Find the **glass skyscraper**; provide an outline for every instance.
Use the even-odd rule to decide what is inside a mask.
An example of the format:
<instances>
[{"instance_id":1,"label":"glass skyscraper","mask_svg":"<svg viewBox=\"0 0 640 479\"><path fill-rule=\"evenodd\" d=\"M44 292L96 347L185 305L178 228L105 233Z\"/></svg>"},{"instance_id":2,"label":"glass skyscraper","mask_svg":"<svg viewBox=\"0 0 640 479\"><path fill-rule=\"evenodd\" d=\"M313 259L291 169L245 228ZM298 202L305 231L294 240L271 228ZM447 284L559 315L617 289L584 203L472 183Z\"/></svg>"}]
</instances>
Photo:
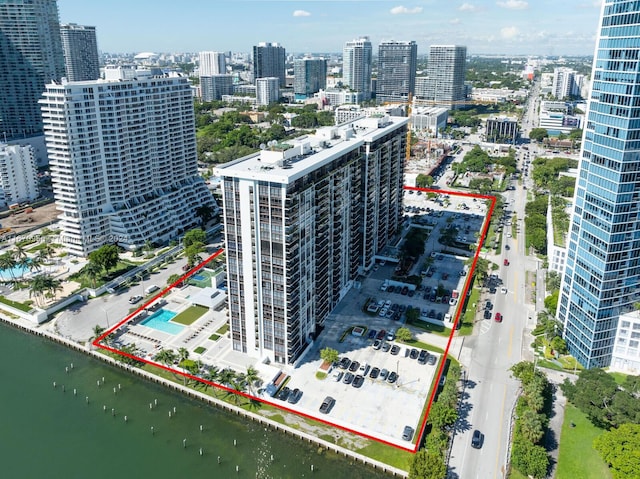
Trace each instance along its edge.
<instances>
[{"instance_id":1,"label":"glass skyscraper","mask_svg":"<svg viewBox=\"0 0 640 479\"><path fill-rule=\"evenodd\" d=\"M640 282L640 0L606 0L603 6L592 74L592 84L569 234L566 268L562 283L557 317L564 323L564 335L571 353L585 368L604 367L610 364L619 315L633 309L633 304L639 300Z\"/></svg>"}]
</instances>

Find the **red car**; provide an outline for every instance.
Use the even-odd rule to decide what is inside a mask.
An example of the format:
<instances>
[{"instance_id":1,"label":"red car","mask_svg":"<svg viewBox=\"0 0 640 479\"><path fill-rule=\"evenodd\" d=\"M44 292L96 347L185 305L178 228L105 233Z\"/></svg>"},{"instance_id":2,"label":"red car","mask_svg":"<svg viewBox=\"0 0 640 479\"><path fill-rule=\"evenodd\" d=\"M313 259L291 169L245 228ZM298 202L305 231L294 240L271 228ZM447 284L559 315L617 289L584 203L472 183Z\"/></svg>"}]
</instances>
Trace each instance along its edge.
<instances>
[{"instance_id":1,"label":"red car","mask_svg":"<svg viewBox=\"0 0 640 479\"><path fill-rule=\"evenodd\" d=\"M505 265L503 266L508 266L510 264L508 259L505 258L503 264Z\"/></svg>"},{"instance_id":2,"label":"red car","mask_svg":"<svg viewBox=\"0 0 640 479\"><path fill-rule=\"evenodd\" d=\"M495 315L495 321L498 322L502 322L503 317L502 317L501 313L497 312Z\"/></svg>"}]
</instances>

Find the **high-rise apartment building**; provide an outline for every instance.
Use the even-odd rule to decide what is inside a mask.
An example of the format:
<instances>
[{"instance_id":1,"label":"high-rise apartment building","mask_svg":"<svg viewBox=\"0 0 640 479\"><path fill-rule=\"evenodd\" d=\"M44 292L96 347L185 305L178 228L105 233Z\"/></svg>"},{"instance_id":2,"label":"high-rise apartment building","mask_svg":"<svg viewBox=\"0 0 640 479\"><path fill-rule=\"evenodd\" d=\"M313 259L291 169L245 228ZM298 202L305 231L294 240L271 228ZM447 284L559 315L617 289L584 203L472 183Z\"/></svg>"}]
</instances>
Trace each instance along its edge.
<instances>
[{"instance_id":1,"label":"high-rise apartment building","mask_svg":"<svg viewBox=\"0 0 640 479\"><path fill-rule=\"evenodd\" d=\"M568 239L567 256L558 307L558 318L564 325L564 337L571 353L585 368L604 367L610 365L619 316L632 310L640 295L640 125L637 120L640 115L640 78L634 73L640 69L640 4L630 1L604 0L592 72L593 85L589 100Z\"/></svg>"},{"instance_id":2,"label":"high-rise apartment building","mask_svg":"<svg viewBox=\"0 0 640 479\"><path fill-rule=\"evenodd\" d=\"M465 84L464 84L466 68L466 47L451 45L431 45L427 68L427 78L420 82L421 86L417 100L421 100L430 105L444 107L450 109L456 109L462 107L466 96Z\"/></svg>"},{"instance_id":3,"label":"high-rise apartment building","mask_svg":"<svg viewBox=\"0 0 640 479\"><path fill-rule=\"evenodd\" d=\"M61 24L60 31L65 64L66 76L68 81L83 81L96 80L100 78L99 58L97 44L96 31L94 26L86 26L74 24Z\"/></svg>"},{"instance_id":4,"label":"high-rise apartment building","mask_svg":"<svg viewBox=\"0 0 640 479\"><path fill-rule=\"evenodd\" d=\"M46 84L53 80L59 81L65 74L64 60L60 36L60 28L56 0L2 0L0 4L0 139L5 140L43 135L42 119L38 102Z\"/></svg>"},{"instance_id":5,"label":"high-rise apartment building","mask_svg":"<svg viewBox=\"0 0 640 479\"><path fill-rule=\"evenodd\" d=\"M198 73L200 77L226 74L226 60L224 52L204 51L199 53L199 60Z\"/></svg>"},{"instance_id":6,"label":"high-rise apartment building","mask_svg":"<svg viewBox=\"0 0 640 479\"><path fill-rule=\"evenodd\" d=\"M7 206L16 203L35 200L39 195L39 191L37 173L34 150L30 145L11 145L0 143L0 205Z\"/></svg>"},{"instance_id":7,"label":"high-rise apartment building","mask_svg":"<svg viewBox=\"0 0 640 479\"><path fill-rule=\"evenodd\" d=\"M304 58L294 60L294 92L296 100L303 100L312 96L319 91L326 88L327 64L325 58Z\"/></svg>"},{"instance_id":8,"label":"high-rise apartment building","mask_svg":"<svg viewBox=\"0 0 640 479\"><path fill-rule=\"evenodd\" d=\"M162 76L118 81L92 81L47 85L41 101L53 188L65 245L71 254L84 256L106 243L115 243L128 249L143 246L147 240L161 244L178 237L186 230L200 224L196 211L201 205L216 208L212 196L197 171L194 109L191 89L187 78Z\"/></svg>"},{"instance_id":9,"label":"high-rise apartment building","mask_svg":"<svg viewBox=\"0 0 640 479\"><path fill-rule=\"evenodd\" d=\"M376 99L378 103L389 102L404 102L408 100L410 95L414 94L417 62L417 45L415 41L388 41L380 43L378 51L378 69L376 87Z\"/></svg>"},{"instance_id":10,"label":"high-rise apartment building","mask_svg":"<svg viewBox=\"0 0 640 479\"><path fill-rule=\"evenodd\" d=\"M403 171L406 149L407 118L380 116L362 119L339 127L321 127L316 133L273 145L255 154L220 166L215 170L222 180L223 210L227 265L227 278L230 325L233 349L261 359L267 358L276 363L294 363L316 336L330 313L347 292L363 269L373 267L375 254L385 247L401 228Z\"/></svg>"},{"instance_id":11,"label":"high-rise apartment building","mask_svg":"<svg viewBox=\"0 0 640 479\"><path fill-rule=\"evenodd\" d=\"M269 77L265 78L258 78L256 81L256 103L259 105L266 106L279 101L280 97L280 83L278 77Z\"/></svg>"},{"instance_id":12,"label":"high-rise apartment building","mask_svg":"<svg viewBox=\"0 0 640 479\"><path fill-rule=\"evenodd\" d=\"M234 95L233 75L227 74L221 75L201 76L200 78L201 100L207 102L221 100L224 95Z\"/></svg>"},{"instance_id":13,"label":"high-rise apartment building","mask_svg":"<svg viewBox=\"0 0 640 479\"><path fill-rule=\"evenodd\" d=\"M369 37L365 36L345 43L343 51L343 84L353 90L362 94L362 100L369 100L371 96L372 53L372 46Z\"/></svg>"},{"instance_id":14,"label":"high-rise apartment building","mask_svg":"<svg viewBox=\"0 0 640 479\"><path fill-rule=\"evenodd\" d=\"M286 53L285 48L278 43L270 43L262 42L253 47L253 70L255 82L258 78L274 77L278 77L280 87L286 87Z\"/></svg>"}]
</instances>

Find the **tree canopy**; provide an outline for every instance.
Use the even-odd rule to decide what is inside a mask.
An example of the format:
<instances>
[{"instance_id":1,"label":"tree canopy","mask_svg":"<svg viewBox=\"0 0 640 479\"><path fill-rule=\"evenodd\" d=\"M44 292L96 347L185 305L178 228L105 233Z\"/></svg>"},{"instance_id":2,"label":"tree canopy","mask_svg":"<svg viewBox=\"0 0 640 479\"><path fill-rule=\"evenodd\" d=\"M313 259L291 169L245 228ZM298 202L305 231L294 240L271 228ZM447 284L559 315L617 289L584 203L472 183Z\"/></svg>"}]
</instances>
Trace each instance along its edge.
<instances>
[{"instance_id":1,"label":"tree canopy","mask_svg":"<svg viewBox=\"0 0 640 479\"><path fill-rule=\"evenodd\" d=\"M107 272L112 269L116 267L119 261L119 248L115 245L103 245L103 246L89 254L89 261L94 263L103 268Z\"/></svg>"},{"instance_id":2,"label":"tree canopy","mask_svg":"<svg viewBox=\"0 0 640 479\"><path fill-rule=\"evenodd\" d=\"M606 432L594 440L594 447L601 455L604 461L608 463L614 479L640 479L640 454L637 453L640 448L640 425L636 424L622 424L619 428Z\"/></svg>"}]
</instances>

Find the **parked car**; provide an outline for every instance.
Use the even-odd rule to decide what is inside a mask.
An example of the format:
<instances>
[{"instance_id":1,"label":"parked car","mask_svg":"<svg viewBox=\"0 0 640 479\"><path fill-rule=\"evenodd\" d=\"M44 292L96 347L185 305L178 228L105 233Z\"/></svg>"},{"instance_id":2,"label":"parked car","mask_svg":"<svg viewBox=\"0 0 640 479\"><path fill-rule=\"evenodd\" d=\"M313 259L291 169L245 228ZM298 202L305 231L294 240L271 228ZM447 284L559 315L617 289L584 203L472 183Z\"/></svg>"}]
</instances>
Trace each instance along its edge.
<instances>
[{"instance_id":1,"label":"parked car","mask_svg":"<svg viewBox=\"0 0 640 479\"><path fill-rule=\"evenodd\" d=\"M383 330L380 330L376 336L376 339L381 340L383 340L385 338L386 334L386 330L382 329Z\"/></svg>"},{"instance_id":2,"label":"parked car","mask_svg":"<svg viewBox=\"0 0 640 479\"><path fill-rule=\"evenodd\" d=\"M419 356L419 352L417 349L413 348L412 348L410 352L410 358L413 359L417 359Z\"/></svg>"},{"instance_id":3,"label":"parked car","mask_svg":"<svg viewBox=\"0 0 640 479\"><path fill-rule=\"evenodd\" d=\"M335 404L335 399L329 396L327 396L323 401L319 409L320 413L327 414L329 413L332 408Z\"/></svg>"},{"instance_id":4,"label":"parked car","mask_svg":"<svg viewBox=\"0 0 640 479\"><path fill-rule=\"evenodd\" d=\"M489 310L484 310L484 319L491 319L491 311Z\"/></svg>"},{"instance_id":5,"label":"parked car","mask_svg":"<svg viewBox=\"0 0 640 479\"><path fill-rule=\"evenodd\" d=\"M354 378L354 376L351 372L347 372L344 376L342 382L345 384L351 384Z\"/></svg>"},{"instance_id":6,"label":"parked car","mask_svg":"<svg viewBox=\"0 0 640 479\"><path fill-rule=\"evenodd\" d=\"M474 430L472 437L471 445L473 448L480 449L482 446L484 439L484 435L478 430Z\"/></svg>"},{"instance_id":7,"label":"parked car","mask_svg":"<svg viewBox=\"0 0 640 479\"><path fill-rule=\"evenodd\" d=\"M291 392L290 388L289 388L285 386L285 387L282 388L278 395L278 399L279 399L283 401L287 401L289 397Z\"/></svg>"},{"instance_id":8,"label":"parked car","mask_svg":"<svg viewBox=\"0 0 640 479\"><path fill-rule=\"evenodd\" d=\"M437 359L435 355L429 355L429 357L427 359L427 364L430 365L435 365L437 361Z\"/></svg>"},{"instance_id":9,"label":"parked car","mask_svg":"<svg viewBox=\"0 0 640 479\"><path fill-rule=\"evenodd\" d=\"M380 372L380 369L376 367L372 368L369 374L369 376L371 379L375 379L379 376Z\"/></svg>"},{"instance_id":10,"label":"parked car","mask_svg":"<svg viewBox=\"0 0 640 479\"><path fill-rule=\"evenodd\" d=\"M502 322L503 318L501 314L502 313L496 312L495 317L495 321L498 322Z\"/></svg>"},{"instance_id":11,"label":"parked car","mask_svg":"<svg viewBox=\"0 0 640 479\"><path fill-rule=\"evenodd\" d=\"M395 340L395 332L394 330L390 330L387 334L386 336L386 340L388 341L392 341Z\"/></svg>"},{"instance_id":12,"label":"parked car","mask_svg":"<svg viewBox=\"0 0 640 479\"><path fill-rule=\"evenodd\" d=\"M398 375L394 372L393 371L389 373L387 379L385 380L389 383L395 383L398 377Z\"/></svg>"},{"instance_id":13,"label":"parked car","mask_svg":"<svg viewBox=\"0 0 640 479\"><path fill-rule=\"evenodd\" d=\"M370 329L368 333L368 339L374 339L376 337L377 331L373 329Z\"/></svg>"},{"instance_id":14,"label":"parked car","mask_svg":"<svg viewBox=\"0 0 640 479\"><path fill-rule=\"evenodd\" d=\"M351 361L348 357L344 357L340 360L339 367L342 369L346 369L350 366L351 362Z\"/></svg>"},{"instance_id":15,"label":"parked car","mask_svg":"<svg viewBox=\"0 0 640 479\"><path fill-rule=\"evenodd\" d=\"M413 428L409 426L405 426L403 430L402 439L406 441L411 441L413 437L414 432Z\"/></svg>"},{"instance_id":16,"label":"parked car","mask_svg":"<svg viewBox=\"0 0 640 479\"><path fill-rule=\"evenodd\" d=\"M385 342L382 345L382 351L387 352L390 350L391 346L389 343Z\"/></svg>"},{"instance_id":17,"label":"parked car","mask_svg":"<svg viewBox=\"0 0 640 479\"><path fill-rule=\"evenodd\" d=\"M426 350L421 350L419 354L418 361L418 363L422 364L426 364L429 354Z\"/></svg>"},{"instance_id":18,"label":"parked car","mask_svg":"<svg viewBox=\"0 0 640 479\"><path fill-rule=\"evenodd\" d=\"M379 376L382 380L386 380L387 377L389 373L387 369L382 369L380 372Z\"/></svg>"},{"instance_id":19,"label":"parked car","mask_svg":"<svg viewBox=\"0 0 640 479\"><path fill-rule=\"evenodd\" d=\"M360 363L357 361L353 361L350 365L348 369L351 372L356 372L359 368L360 367Z\"/></svg>"},{"instance_id":20,"label":"parked car","mask_svg":"<svg viewBox=\"0 0 640 479\"><path fill-rule=\"evenodd\" d=\"M303 391L297 388L295 388L290 394L288 399L288 403L292 404L296 404L300 399L303 393Z\"/></svg>"},{"instance_id":21,"label":"parked car","mask_svg":"<svg viewBox=\"0 0 640 479\"><path fill-rule=\"evenodd\" d=\"M342 371L337 370L333 372L332 379L337 382L339 382L342 378L344 374Z\"/></svg>"},{"instance_id":22,"label":"parked car","mask_svg":"<svg viewBox=\"0 0 640 479\"><path fill-rule=\"evenodd\" d=\"M143 298L143 297L139 295L135 295L135 296L130 297L128 301L131 304L135 304L142 300Z\"/></svg>"},{"instance_id":23,"label":"parked car","mask_svg":"<svg viewBox=\"0 0 640 479\"><path fill-rule=\"evenodd\" d=\"M390 351L391 354L394 355L398 355L400 351L400 347L397 345L393 345Z\"/></svg>"},{"instance_id":24,"label":"parked car","mask_svg":"<svg viewBox=\"0 0 640 479\"><path fill-rule=\"evenodd\" d=\"M373 349L375 350L379 350L382 344L382 341L380 339L376 339L372 345Z\"/></svg>"},{"instance_id":25,"label":"parked car","mask_svg":"<svg viewBox=\"0 0 640 479\"><path fill-rule=\"evenodd\" d=\"M359 388L363 385L364 381L364 377L361 375L356 375L353 381L352 386L355 388Z\"/></svg>"}]
</instances>

